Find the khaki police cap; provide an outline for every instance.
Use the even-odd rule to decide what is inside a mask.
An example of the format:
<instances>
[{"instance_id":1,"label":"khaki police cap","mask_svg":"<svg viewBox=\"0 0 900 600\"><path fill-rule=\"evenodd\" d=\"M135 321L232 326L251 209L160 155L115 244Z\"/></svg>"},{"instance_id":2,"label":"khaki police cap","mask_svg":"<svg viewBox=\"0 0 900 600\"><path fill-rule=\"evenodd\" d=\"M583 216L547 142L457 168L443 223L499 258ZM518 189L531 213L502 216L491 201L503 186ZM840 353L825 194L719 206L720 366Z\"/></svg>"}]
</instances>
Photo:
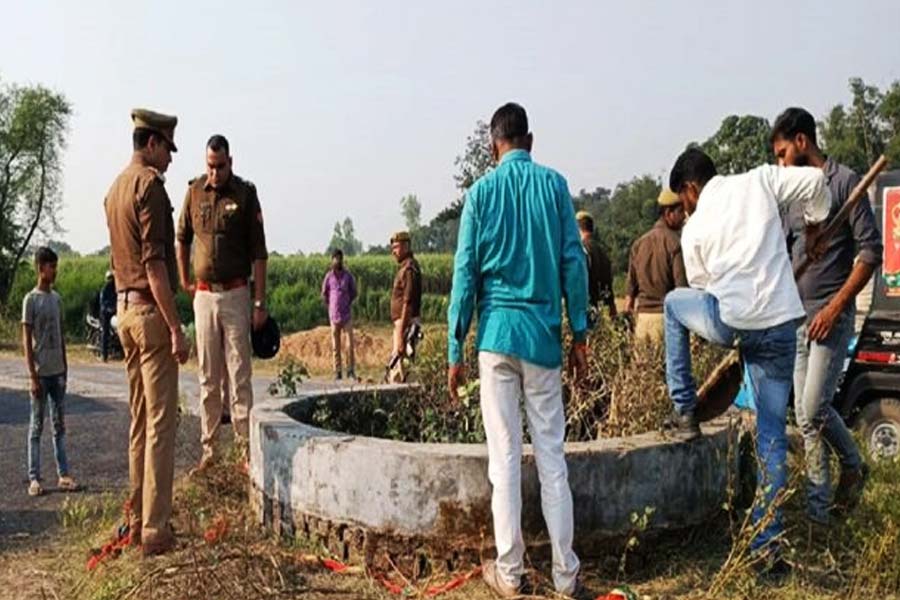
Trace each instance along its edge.
<instances>
[{"instance_id":1,"label":"khaki police cap","mask_svg":"<svg viewBox=\"0 0 900 600\"><path fill-rule=\"evenodd\" d=\"M171 152L176 152L177 148L174 142L174 130L177 124L177 117L166 115L152 111L138 108L132 110L131 116L135 129L146 129L155 132L164 137L171 147Z\"/></svg>"},{"instance_id":2,"label":"khaki police cap","mask_svg":"<svg viewBox=\"0 0 900 600\"><path fill-rule=\"evenodd\" d=\"M663 206L673 206L679 204L681 201L678 195L674 193L671 189L667 187L663 187L658 197L657 201L658 205Z\"/></svg>"},{"instance_id":3,"label":"khaki police cap","mask_svg":"<svg viewBox=\"0 0 900 600\"><path fill-rule=\"evenodd\" d=\"M577 212L575 216L577 221L586 220L593 222L594 219L592 214L584 210L582 210Z\"/></svg>"},{"instance_id":4,"label":"khaki police cap","mask_svg":"<svg viewBox=\"0 0 900 600\"><path fill-rule=\"evenodd\" d=\"M411 241L410 234L406 231L400 231L396 232L391 236L390 241L391 244L398 242L407 242Z\"/></svg>"}]
</instances>

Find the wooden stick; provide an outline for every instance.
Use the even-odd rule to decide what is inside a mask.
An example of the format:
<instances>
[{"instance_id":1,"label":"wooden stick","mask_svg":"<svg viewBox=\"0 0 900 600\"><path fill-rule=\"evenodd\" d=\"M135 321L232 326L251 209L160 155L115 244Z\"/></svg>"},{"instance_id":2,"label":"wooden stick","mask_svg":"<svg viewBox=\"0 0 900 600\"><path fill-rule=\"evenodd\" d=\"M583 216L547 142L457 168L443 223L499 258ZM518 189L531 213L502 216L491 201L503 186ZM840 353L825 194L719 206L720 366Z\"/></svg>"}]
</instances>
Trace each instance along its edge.
<instances>
[{"instance_id":1,"label":"wooden stick","mask_svg":"<svg viewBox=\"0 0 900 600\"><path fill-rule=\"evenodd\" d=\"M816 241L819 244L831 238L849 217L851 211L865 194L877 176L887 165L887 158L882 154L851 192L841 209L825 227ZM811 265L814 261L808 254L794 272L795 279L799 279Z\"/></svg>"}]
</instances>

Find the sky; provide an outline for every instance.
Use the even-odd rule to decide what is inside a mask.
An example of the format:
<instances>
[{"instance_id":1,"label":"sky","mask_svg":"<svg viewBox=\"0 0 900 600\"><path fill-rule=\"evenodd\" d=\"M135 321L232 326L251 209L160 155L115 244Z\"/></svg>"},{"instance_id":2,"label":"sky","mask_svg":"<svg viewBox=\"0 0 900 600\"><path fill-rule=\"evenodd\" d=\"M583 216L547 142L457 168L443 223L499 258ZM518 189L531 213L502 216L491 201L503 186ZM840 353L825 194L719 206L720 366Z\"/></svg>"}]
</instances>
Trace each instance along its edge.
<instances>
[{"instance_id":1,"label":"sky","mask_svg":"<svg viewBox=\"0 0 900 600\"><path fill-rule=\"evenodd\" d=\"M502 102L517 101L526 108L535 138L534 159L565 174L571 191L608 187L646 173L662 177L688 142L708 138L728 114L757 114L772 119L787 105L802 105L819 118L834 104L849 101L848 78L857 76L882 88L900 79L900 1L874 0L853 3L752 1L608 2L583 0L457 1L447 2L372 0L218 2L158 0L154 2L0 0L0 82L44 85L63 93L74 106L63 169L62 238L80 252L93 252L107 244L103 199L111 181L130 159L131 108L142 107L177 115L177 152L167 174L167 188L178 216L189 179L204 172L204 142L215 132L230 139L236 173L256 183L264 213L269 248L283 253L324 251L336 221L352 217L358 236L366 245L386 243L391 232L404 226L398 202L404 194L417 194L426 221L457 197L454 162L479 119L487 121Z\"/></svg>"}]
</instances>

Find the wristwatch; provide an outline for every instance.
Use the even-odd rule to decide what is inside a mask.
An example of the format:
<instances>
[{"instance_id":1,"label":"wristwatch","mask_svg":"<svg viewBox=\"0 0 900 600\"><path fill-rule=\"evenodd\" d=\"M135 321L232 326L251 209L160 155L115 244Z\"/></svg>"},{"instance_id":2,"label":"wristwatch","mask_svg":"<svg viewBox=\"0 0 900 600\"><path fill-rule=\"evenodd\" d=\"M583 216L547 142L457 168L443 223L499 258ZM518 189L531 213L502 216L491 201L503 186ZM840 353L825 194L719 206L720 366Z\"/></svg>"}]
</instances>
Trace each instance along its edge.
<instances>
[{"instance_id":1,"label":"wristwatch","mask_svg":"<svg viewBox=\"0 0 900 600\"><path fill-rule=\"evenodd\" d=\"M265 305L263 301L261 300L255 300L253 304L254 309L263 310L265 309Z\"/></svg>"}]
</instances>

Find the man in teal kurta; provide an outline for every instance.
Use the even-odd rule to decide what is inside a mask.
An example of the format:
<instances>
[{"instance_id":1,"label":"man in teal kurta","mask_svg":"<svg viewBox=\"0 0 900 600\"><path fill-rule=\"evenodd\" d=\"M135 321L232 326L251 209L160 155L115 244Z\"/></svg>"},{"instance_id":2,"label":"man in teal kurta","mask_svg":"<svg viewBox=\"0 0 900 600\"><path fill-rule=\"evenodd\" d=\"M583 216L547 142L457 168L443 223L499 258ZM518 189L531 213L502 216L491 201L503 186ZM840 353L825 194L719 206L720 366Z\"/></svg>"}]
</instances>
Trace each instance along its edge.
<instances>
[{"instance_id":1,"label":"man in teal kurta","mask_svg":"<svg viewBox=\"0 0 900 600\"><path fill-rule=\"evenodd\" d=\"M563 447L565 423L561 386L562 342L562 306L564 298L575 342L570 355L578 377L584 377L587 321L587 275L584 254L566 181L559 173L531 161L532 137L523 107L508 103L496 111L491 122L492 151L498 168L478 180L470 189L461 216L448 321L449 386L452 396L463 379L463 344L476 307L478 312L477 342L482 410L487 439L497 560L484 564L484 580L502 596L516 595L520 590L525 548L521 528L521 472L522 432L519 405L523 400L541 486L542 507L552 546L554 583L558 592L571 595L576 591L579 562L572 549L573 529L572 502Z\"/></svg>"}]
</instances>

